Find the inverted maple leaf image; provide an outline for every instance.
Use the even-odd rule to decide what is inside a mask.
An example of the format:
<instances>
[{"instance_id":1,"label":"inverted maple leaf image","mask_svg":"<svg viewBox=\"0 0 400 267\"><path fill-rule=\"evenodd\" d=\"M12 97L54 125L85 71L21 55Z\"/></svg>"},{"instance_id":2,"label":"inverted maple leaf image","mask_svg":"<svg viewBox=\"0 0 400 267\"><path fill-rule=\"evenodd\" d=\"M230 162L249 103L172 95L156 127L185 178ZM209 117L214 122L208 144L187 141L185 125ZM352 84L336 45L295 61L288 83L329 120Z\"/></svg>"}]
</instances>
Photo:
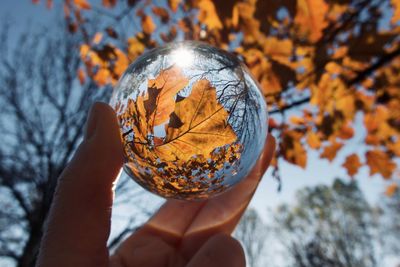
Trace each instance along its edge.
<instances>
[{"instance_id":1,"label":"inverted maple leaf image","mask_svg":"<svg viewBox=\"0 0 400 267\"><path fill-rule=\"evenodd\" d=\"M211 184L217 190L222 190L224 176L216 177L218 172L222 170L226 164L240 158L241 145L237 144L237 135L228 121L229 113L217 99L216 88L206 79L200 79L193 83L190 94L185 97L178 94L188 85L189 80L178 66L174 65L161 71L154 80L149 78L147 91L138 95L135 100L129 99L125 106L121 104L117 105L118 117L123 130L122 135L125 146L125 153L128 161L127 168L146 186L167 196L172 194L197 192L205 195ZM166 135L161 137L155 134L155 127L164 125ZM195 179L193 172L201 172L200 179Z\"/></svg>"}]
</instances>

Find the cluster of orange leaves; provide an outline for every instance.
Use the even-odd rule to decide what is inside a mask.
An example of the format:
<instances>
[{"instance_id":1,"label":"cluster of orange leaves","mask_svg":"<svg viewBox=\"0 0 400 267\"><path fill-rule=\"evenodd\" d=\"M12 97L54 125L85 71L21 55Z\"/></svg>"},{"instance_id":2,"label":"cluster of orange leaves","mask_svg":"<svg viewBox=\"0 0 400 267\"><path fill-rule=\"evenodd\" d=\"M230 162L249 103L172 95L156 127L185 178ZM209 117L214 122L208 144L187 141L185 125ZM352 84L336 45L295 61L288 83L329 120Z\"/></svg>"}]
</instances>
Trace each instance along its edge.
<instances>
[{"instance_id":1,"label":"cluster of orange leaves","mask_svg":"<svg viewBox=\"0 0 400 267\"><path fill-rule=\"evenodd\" d=\"M153 191L168 197L202 198L224 189L224 175L222 171L226 168L234 172L241 154L242 146L237 142L237 136L227 120L229 114L217 100L216 90L207 79L198 80L192 87L190 95L186 97L176 95L189 84L189 79L184 76L180 68L176 66L171 67L161 71L155 79L149 79L147 91L139 94L135 100L130 99L125 103L118 102L116 108L120 123L123 128L122 135L126 156L129 163L125 166L141 184ZM160 125L165 127L165 136L160 136L153 128Z\"/></svg>"},{"instance_id":2,"label":"cluster of orange leaves","mask_svg":"<svg viewBox=\"0 0 400 267\"><path fill-rule=\"evenodd\" d=\"M140 18L140 26L133 35L123 40L122 50L104 40L102 47L116 52L109 54L93 45L105 34L108 40L116 39L118 24L96 33L92 39L86 38L81 50L87 71L81 70L79 76L82 82L87 73L100 85L114 84L127 64L145 51L162 43L176 40L180 34L190 40L201 40L241 55L254 76L259 81L272 115L276 114L270 121L270 127L278 133L280 141L277 156L303 168L307 165L307 149L317 150L321 158L333 161L346 145L354 146L353 142L365 144L365 151L345 155L343 166L351 177L356 175L360 167L367 165L371 175L378 173L387 179L395 178L397 165L395 160L400 154L400 82L399 78L400 64L399 52L400 14L400 0L385 0L392 12L382 11L370 1L334 0L283 0L275 1L253 0L166 0L167 4L158 6L149 1L129 1L132 14ZM76 22L82 30L85 24L80 11L90 12L90 4L85 0L65 0L67 18L74 9ZM355 133L356 116L359 112L363 114L363 125L356 127L367 131L362 141ZM110 10L123 2L116 0L103 0L103 9ZM299 108L302 115L286 118L285 111ZM380 30L380 20L388 21L387 14L392 14L389 25ZM370 17L362 22L361 16L362 11ZM274 158L275 167L278 161Z\"/></svg>"}]
</instances>

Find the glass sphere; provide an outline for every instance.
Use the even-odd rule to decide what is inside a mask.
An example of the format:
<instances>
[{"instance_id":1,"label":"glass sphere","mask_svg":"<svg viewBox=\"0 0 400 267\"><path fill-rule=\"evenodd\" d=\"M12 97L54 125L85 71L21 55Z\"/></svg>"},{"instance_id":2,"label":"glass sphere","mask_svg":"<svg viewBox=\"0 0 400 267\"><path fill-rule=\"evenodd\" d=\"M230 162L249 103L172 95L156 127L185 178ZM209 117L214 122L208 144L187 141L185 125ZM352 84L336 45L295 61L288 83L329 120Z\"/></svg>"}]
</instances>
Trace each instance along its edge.
<instances>
[{"instance_id":1,"label":"glass sphere","mask_svg":"<svg viewBox=\"0 0 400 267\"><path fill-rule=\"evenodd\" d=\"M189 200L196 199L205 199L227 190L243 179L253 167L263 149L267 131L267 114L266 105L258 85L242 62L232 54L203 43L185 41L187 42L173 43L152 50L144 54L128 67L114 90L111 103L118 115L126 160L124 169L135 181L148 190L163 197Z\"/></svg>"}]
</instances>

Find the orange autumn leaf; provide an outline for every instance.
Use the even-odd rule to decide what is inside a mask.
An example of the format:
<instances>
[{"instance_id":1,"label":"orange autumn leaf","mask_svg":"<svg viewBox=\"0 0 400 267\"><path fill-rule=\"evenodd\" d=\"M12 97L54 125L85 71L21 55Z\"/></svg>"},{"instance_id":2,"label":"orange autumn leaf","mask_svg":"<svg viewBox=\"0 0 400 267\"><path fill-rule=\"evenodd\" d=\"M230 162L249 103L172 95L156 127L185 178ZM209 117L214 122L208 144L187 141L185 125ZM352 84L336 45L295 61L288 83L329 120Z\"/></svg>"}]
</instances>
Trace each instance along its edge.
<instances>
[{"instance_id":1,"label":"orange autumn leaf","mask_svg":"<svg viewBox=\"0 0 400 267\"><path fill-rule=\"evenodd\" d=\"M366 152L366 160L367 164L370 168L370 175L373 175L378 173L382 175L383 177L388 179L391 178L392 174L396 167L396 165L393 161L389 156L389 155L384 152L380 150L373 150Z\"/></svg>"},{"instance_id":2,"label":"orange autumn leaf","mask_svg":"<svg viewBox=\"0 0 400 267\"><path fill-rule=\"evenodd\" d=\"M218 29L222 29L222 24L218 16L214 3L210 0L197 0L197 8L199 9L199 13L198 17L199 21L207 26L209 30Z\"/></svg>"},{"instance_id":3,"label":"orange autumn leaf","mask_svg":"<svg viewBox=\"0 0 400 267\"><path fill-rule=\"evenodd\" d=\"M287 130L282 133L282 141L280 145L280 150L285 160L289 162L299 166L305 168L307 164L307 154L305 149L302 143L301 144L302 133L292 130Z\"/></svg>"},{"instance_id":4,"label":"orange autumn leaf","mask_svg":"<svg viewBox=\"0 0 400 267\"><path fill-rule=\"evenodd\" d=\"M324 148L323 152L321 154L321 158L325 158L331 161L335 158L337 153L343 146L343 144L341 143L335 142L330 145Z\"/></svg>"},{"instance_id":5,"label":"orange autumn leaf","mask_svg":"<svg viewBox=\"0 0 400 267\"><path fill-rule=\"evenodd\" d=\"M348 156L347 155L345 162L341 165L345 168L346 168L348 174L352 177L356 174L357 174L358 170L362 165L359 158L357 154L352 154Z\"/></svg>"},{"instance_id":6,"label":"orange autumn leaf","mask_svg":"<svg viewBox=\"0 0 400 267\"><path fill-rule=\"evenodd\" d=\"M305 119L301 117L297 116L294 116L290 117L289 121L293 124L297 125L301 125L305 123Z\"/></svg>"},{"instance_id":7,"label":"orange autumn leaf","mask_svg":"<svg viewBox=\"0 0 400 267\"><path fill-rule=\"evenodd\" d=\"M394 10L393 15L391 20L393 24L398 23L396 22L400 21L400 0L391 0L391 4Z\"/></svg>"},{"instance_id":8,"label":"orange autumn leaf","mask_svg":"<svg viewBox=\"0 0 400 267\"><path fill-rule=\"evenodd\" d=\"M181 1L182 0L168 0L168 4L172 11L175 12L176 12Z\"/></svg>"},{"instance_id":9,"label":"orange autumn leaf","mask_svg":"<svg viewBox=\"0 0 400 267\"><path fill-rule=\"evenodd\" d=\"M91 9L91 7L90 3L86 0L73 0L73 2L77 8L78 7L80 9Z\"/></svg>"},{"instance_id":10,"label":"orange autumn leaf","mask_svg":"<svg viewBox=\"0 0 400 267\"><path fill-rule=\"evenodd\" d=\"M133 60L134 59L144 52L145 48L146 48L144 44L137 39L139 38L133 37L129 38L128 37L127 44L128 48L127 49L129 59Z\"/></svg>"},{"instance_id":11,"label":"orange autumn leaf","mask_svg":"<svg viewBox=\"0 0 400 267\"><path fill-rule=\"evenodd\" d=\"M79 68L77 72L78 79L81 85L83 85L85 83L86 77L85 71L81 68Z\"/></svg>"},{"instance_id":12,"label":"orange autumn leaf","mask_svg":"<svg viewBox=\"0 0 400 267\"><path fill-rule=\"evenodd\" d=\"M289 39L279 39L275 37L268 37L264 43L263 50L264 54L269 57L283 64L291 66L290 65L290 58L292 54L293 46L293 42Z\"/></svg>"},{"instance_id":13,"label":"orange autumn leaf","mask_svg":"<svg viewBox=\"0 0 400 267\"><path fill-rule=\"evenodd\" d=\"M142 17L142 28L144 33L149 35L153 33L155 31L156 27L156 26L151 16L146 15Z\"/></svg>"},{"instance_id":14,"label":"orange autumn leaf","mask_svg":"<svg viewBox=\"0 0 400 267\"><path fill-rule=\"evenodd\" d=\"M108 83L109 83L111 76L110 78L110 74L111 74L109 70L105 68L100 68L97 72L93 77L93 80L100 86L104 86Z\"/></svg>"},{"instance_id":15,"label":"orange autumn leaf","mask_svg":"<svg viewBox=\"0 0 400 267\"><path fill-rule=\"evenodd\" d=\"M307 136L307 143L309 144L310 148L315 149L319 149L321 145L321 141L318 135L314 132L309 132Z\"/></svg>"},{"instance_id":16,"label":"orange autumn leaf","mask_svg":"<svg viewBox=\"0 0 400 267\"><path fill-rule=\"evenodd\" d=\"M111 8L113 7L117 4L117 0L102 0L102 5L107 8Z\"/></svg>"},{"instance_id":17,"label":"orange autumn leaf","mask_svg":"<svg viewBox=\"0 0 400 267\"><path fill-rule=\"evenodd\" d=\"M328 25L325 19L326 12L328 11L328 7L327 3L323 0L297 0L297 13L294 21L297 26L298 24L298 31L301 36L307 37L312 42L316 42L321 38L323 29Z\"/></svg>"},{"instance_id":18,"label":"orange autumn leaf","mask_svg":"<svg viewBox=\"0 0 400 267\"><path fill-rule=\"evenodd\" d=\"M345 140L348 139L352 138L354 135L354 129L349 125L344 124L339 130L338 133L338 137Z\"/></svg>"},{"instance_id":19,"label":"orange autumn leaf","mask_svg":"<svg viewBox=\"0 0 400 267\"><path fill-rule=\"evenodd\" d=\"M163 23L167 23L169 19L169 14L167 10L168 9L166 9L162 7L155 6L152 8L152 12L160 18Z\"/></svg>"},{"instance_id":20,"label":"orange autumn leaf","mask_svg":"<svg viewBox=\"0 0 400 267\"><path fill-rule=\"evenodd\" d=\"M99 44L101 41L103 37L103 34L101 32L97 32L94 36L92 40L92 43L95 44Z\"/></svg>"},{"instance_id":21,"label":"orange autumn leaf","mask_svg":"<svg viewBox=\"0 0 400 267\"><path fill-rule=\"evenodd\" d=\"M389 197L393 197L395 193L399 190L399 186L395 183L394 183L390 184L390 185L386 187L385 194Z\"/></svg>"},{"instance_id":22,"label":"orange autumn leaf","mask_svg":"<svg viewBox=\"0 0 400 267\"><path fill-rule=\"evenodd\" d=\"M175 65L170 68L161 71L159 75L154 79L150 79L148 82L148 95L146 95L145 105L146 107L149 124L155 126L159 125L165 122L169 119L170 114L174 111L175 105L175 98L176 94L189 84L189 79L184 75L182 71L178 66Z\"/></svg>"},{"instance_id":23,"label":"orange autumn leaf","mask_svg":"<svg viewBox=\"0 0 400 267\"><path fill-rule=\"evenodd\" d=\"M215 88L211 86L210 81L203 79L198 81L193 85L191 94L187 97L175 103L175 111L171 114L169 124L166 131L167 133L164 144L156 147L156 152L160 158L167 161L171 161L179 159L185 161L196 155L201 155L208 157L215 147L221 147L232 143L236 141L237 137L231 126L226 122L229 114L217 100Z\"/></svg>"}]
</instances>

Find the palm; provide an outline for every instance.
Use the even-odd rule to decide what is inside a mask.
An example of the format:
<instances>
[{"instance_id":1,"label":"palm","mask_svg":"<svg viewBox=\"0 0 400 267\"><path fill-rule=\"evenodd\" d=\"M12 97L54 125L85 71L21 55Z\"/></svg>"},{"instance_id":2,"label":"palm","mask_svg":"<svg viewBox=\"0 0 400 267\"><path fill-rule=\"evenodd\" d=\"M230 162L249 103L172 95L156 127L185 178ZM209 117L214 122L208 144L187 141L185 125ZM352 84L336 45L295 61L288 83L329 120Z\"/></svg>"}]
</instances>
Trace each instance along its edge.
<instances>
[{"instance_id":1,"label":"palm","mask_svg":"<svg viewBox=\"0 0 400 267\"><path fill-rule=\"evenodd\" d=\"M196 257L201 257L199 251L206 250L208 246L213 246L214 254L224 253L224 248L217 246L219 242L229 242L225 237L233 231L241 216L248 204L257 186L259 179L269 164L274 146L272 137L267 139L266 151L248 177L231 190L210 200L198 202L186 202L175 200L169 200L162 207L146 224L121 244L114 256L111 257L112 266L118 267L145 266L149 267L168 266L178 267L183 266L198 266L191 263ZM212 265L206 265L203 260L203 266L221 266L222 262L218 263L214 260ZM227 261L225 257L221 256L217 258Z\"/></svg>"}]
</instances>

